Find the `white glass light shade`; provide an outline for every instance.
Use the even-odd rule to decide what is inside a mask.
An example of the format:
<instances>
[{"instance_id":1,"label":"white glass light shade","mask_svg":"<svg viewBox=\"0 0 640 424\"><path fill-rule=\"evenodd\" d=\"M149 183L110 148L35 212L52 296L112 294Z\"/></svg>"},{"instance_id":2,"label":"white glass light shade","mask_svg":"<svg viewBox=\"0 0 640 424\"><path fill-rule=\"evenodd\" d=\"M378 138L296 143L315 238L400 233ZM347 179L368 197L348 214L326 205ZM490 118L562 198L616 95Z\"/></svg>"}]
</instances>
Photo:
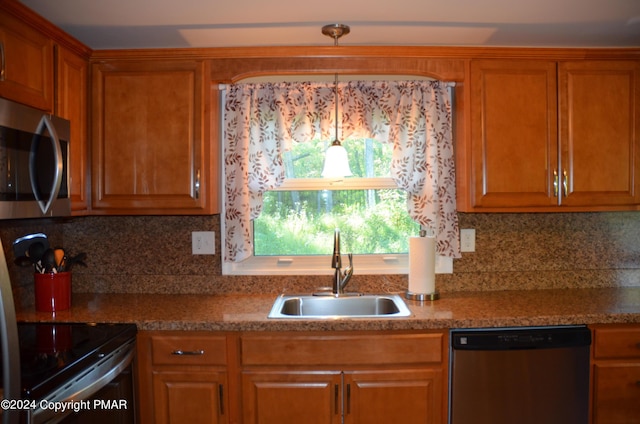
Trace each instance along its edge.
<instances>
[{"instance_id":1,"label":"white glass light shade","mask_svg":"<svg viewBox=\"0 0 640 424\"><path fill-rule=\"evenodd\" d=\"M342 146L338 140L335 140L325 153L325 158L323 170L321 176L327 178L339 178L353 175L349 166L347 150Z\"/></svg>"}]
</instances>

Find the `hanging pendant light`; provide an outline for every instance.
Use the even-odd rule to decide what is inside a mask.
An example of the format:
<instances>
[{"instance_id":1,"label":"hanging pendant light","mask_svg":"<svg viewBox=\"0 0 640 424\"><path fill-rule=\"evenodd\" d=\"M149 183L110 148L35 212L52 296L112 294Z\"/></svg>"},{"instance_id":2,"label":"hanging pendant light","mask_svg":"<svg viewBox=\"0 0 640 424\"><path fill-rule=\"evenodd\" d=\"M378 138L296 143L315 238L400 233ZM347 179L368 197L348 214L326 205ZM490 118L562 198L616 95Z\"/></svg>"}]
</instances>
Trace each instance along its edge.
<instances>
[{"instance_id":1,"label":"hanging pendant light","mask_svg":"<svg viewBox=\"0 0 640 424\"><path fill-rule=\"evenodd\" d=\"M348 155L346 150L342 145L338 137L338 75L336 72L334 85L335 107L335 138L325 153L325 159L322 173L322 177L331 178L339 178L353 175L350 169L348 159ZM338 39L343 35L347 35L350 31L349 26L341 24L325 25L322 29L322 33L333 38L335 46L338 46Z\"/></svg>"}]
</instances>

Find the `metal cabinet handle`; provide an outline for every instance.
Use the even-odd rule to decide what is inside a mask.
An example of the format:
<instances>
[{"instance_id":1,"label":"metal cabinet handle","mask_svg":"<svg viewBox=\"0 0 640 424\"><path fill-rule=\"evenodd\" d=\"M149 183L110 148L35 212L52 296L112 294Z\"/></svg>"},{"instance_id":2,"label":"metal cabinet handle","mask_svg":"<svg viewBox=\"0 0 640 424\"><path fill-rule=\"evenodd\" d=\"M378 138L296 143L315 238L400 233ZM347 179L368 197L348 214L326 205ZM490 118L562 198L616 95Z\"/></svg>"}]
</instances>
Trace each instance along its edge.
<instances>
[{"instance_id":1,"label":"metal cabinet handle","mask_svg":"<svg viewBox=\"0 0 640 424\"><path fill-rule=\"evenodd\" d=\"M225 412L224 407L224 386L221 384L219 384L219 413L220 415L224 415Z\"/></svg>"},{"instance_id":2,"label":"metal cabinet handle","mask_svg":"<svg viewBox=\"0 0 640 424\"><path fill-rule=\"evenodd\" d=\"M200 170L199 168L196 172L195 187L195 199L199 199L200 187Z\"/></svg>"},{"instance_id":3,"label":"metal cabinet handle","mask_svg":"<svg viewBox=\"0 0 640 424\"><path fill-rule=\"evenodd\" d=\"M559 181L560 178L557 170L554 170L553 174L554 176L554 180L553 184L554 188L554 197L558 197L559 191L559 186L561 183L563 192L563 197L566 197L568 193L568 177L567 172L568 171L564 170L562 176L562 181Z\"/></svg>"},{"instance_id":4,"label":"metal cabinet handle","mask_svg":"<svg viewBox=\"0 0 640 424\"><path fill-rule=\"evenodd\" d=\"M205 351L201 349L202 350L186 351L180 350L176 350L171 353L172 355L181 356L195 356L204 355Z\"/></svg>"},{"instance_id":5,"label":"metal cabinet handle","mask_svg":"<svg viewBox=\"0 0 640 424\"><path fill-rule=\"evenodd\" d=\"M0 81L4 81L5 79L6 66L5 55L5 51L4 42L0 43Z\"/></svg>"}]
</instances>

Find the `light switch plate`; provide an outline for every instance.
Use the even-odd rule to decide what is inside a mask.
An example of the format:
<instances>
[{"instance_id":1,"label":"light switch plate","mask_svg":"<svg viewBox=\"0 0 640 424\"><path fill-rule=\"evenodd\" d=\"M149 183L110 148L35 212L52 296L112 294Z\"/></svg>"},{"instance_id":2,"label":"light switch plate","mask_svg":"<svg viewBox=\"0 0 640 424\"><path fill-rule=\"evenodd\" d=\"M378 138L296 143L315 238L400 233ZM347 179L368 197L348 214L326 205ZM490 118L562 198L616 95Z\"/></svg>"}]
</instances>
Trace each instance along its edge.
<instances>
[{"instance_id":1,"label":"light switch plate","mask_svg":"<svg viewBox=\"0 0 640 424\"><path fill-rule=\"evenodd\" d=\"M211 231L193 231L192 234L192 255L215 255L215 232Z\"/></svg>"}]
</instances>

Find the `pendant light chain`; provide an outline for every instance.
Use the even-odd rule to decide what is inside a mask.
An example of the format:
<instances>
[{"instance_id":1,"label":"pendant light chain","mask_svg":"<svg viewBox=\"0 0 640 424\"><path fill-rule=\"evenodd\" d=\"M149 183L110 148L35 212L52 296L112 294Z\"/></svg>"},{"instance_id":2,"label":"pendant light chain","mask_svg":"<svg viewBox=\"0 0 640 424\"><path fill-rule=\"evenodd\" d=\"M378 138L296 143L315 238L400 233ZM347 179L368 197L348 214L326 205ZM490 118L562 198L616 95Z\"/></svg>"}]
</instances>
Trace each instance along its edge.
<instances>
[{"instance_id":1,"label":"pendant light chain","mask_svg":"<svg viewBox=\"0 0 640 424\"><path fill-rule=\"evenodd\" d=\"M330 24L322 27L322 32L324 35L332 37L334 40L334 46L339 47L339 38L349 33L350 31L350 27L346 25L342 24ZM339 111L338 104L339 100L338 89L338 74L336 71L335 75L334 86L335 108L335 138L331 145L341 145L339 139L338 135L339 131L338 126L338 117Z\"/></svg>"},{"instance_id":2,"label":"pendant light chain","mask_svg":"<svg viewBox=\"0 0 640 424\"><path fill-rule=\"evenodd\" d=\"M338 73L336 73L335 76L334 92L335 94L335 138L334 143L338 142L339 144L338 129L338 104L339 100L338 89ZM337 38L336 41L337 43Z\"/></svg>"},{"instance_id":3,"label":"pendant light chain","mask_svg":"<svg viewBox=\"0 0 640 424\"><path fill-rule=\"evenodd\" d=\"M325 163L321 174L323 177L336 178L340 178L353 175L350 169L348 161L348 155L346 150L342 145L338 137L339 133L338 123L339 115L339 109L338 105L339 101L338 86L338 74L336 71L334 80L335 114L335 138L325 153ZM343 35L347 34L351 31L348 26L340 24L325 25L322 29L323 35L331 36L334 40L334 45L338 47L338 39Z\"/></svg>"}]
</instances>

